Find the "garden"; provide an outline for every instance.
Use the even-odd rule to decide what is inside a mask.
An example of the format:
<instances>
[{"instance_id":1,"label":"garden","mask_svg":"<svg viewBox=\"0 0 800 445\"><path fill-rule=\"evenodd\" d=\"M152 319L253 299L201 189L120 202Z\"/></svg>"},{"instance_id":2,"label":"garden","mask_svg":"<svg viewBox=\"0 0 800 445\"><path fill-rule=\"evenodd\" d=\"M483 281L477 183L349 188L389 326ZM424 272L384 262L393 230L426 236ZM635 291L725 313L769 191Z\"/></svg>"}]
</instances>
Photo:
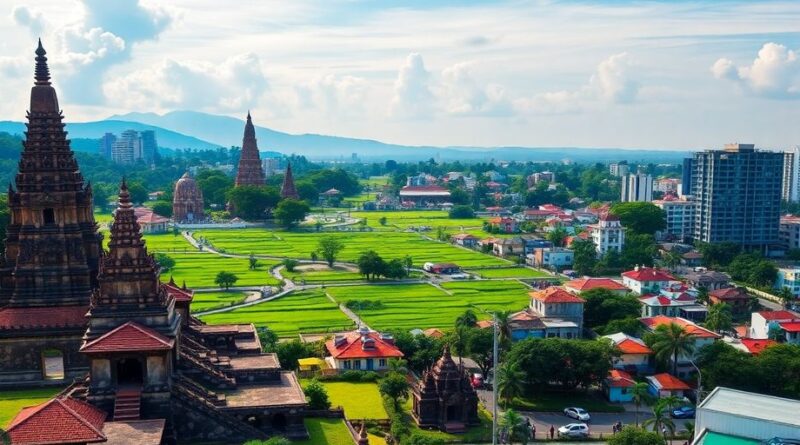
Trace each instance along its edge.
<instances>
[{"instance_id":1,"label":"garden","mask_svg":"<svg viewBox=\"0 0 800 445\"><path fill-rule=\"evenodd\" d=\"M384 407L382 397L375 382L320 381L320 383L325 387L332 407L340 406L344 408L346 414L349 419L388 419L388 414ZM304 380L300 382L305 387L311 380Z\"/></svg>"},{"instance_id":2,"label":"garden","mask_svg":"<svg viewBox=\"0 0 800 445\"><path fill-rule=\"evenodd\" d=\"M39 404L50 399L64 388L58 387L48 387L46 388L41 388L17 390L8 390L0 391L0 428L5 427L16 415L22 408Z\"/></svg>"},{"instance_id":3,"label":"garden","mask_svg":"<svg viewBox=\"0 0 800 445\"><path fill-rule=\"evenodd\" d=\"M306 418L305 423L310 435L309 439L301 441L293 442L299 445L353 445L353 440L347 427L342 419L312 418ZM385 445L385 441L380 437L369 433L369 441L370 445Z\"/></svg>"}]
</instances>

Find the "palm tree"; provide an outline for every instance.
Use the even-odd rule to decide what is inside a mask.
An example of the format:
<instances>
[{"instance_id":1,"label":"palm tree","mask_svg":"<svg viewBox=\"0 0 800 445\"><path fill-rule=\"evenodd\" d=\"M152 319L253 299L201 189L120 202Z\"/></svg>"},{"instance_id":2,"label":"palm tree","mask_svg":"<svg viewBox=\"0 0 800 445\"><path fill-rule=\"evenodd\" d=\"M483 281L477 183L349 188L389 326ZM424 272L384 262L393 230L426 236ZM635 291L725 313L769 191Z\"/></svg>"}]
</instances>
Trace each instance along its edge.
<instances>
[{"instance_id":1,"label":"palm tree","mask_svg":"<svg viewBox=\"0 0 800 445\"><path fill-rule=\"evenodd\" d=\"M478 320L477 317L473 311L468 308L465 312L456 319L455 324L456 328L460 327L471 328L475 326Z\"/></svg>"},{"instance_id":2,"label":"palm tree","mask_svg":"<svg viewBox=\"0 0 800 445\"><path fill-rule=\"evenodd\" d=\"M631 389L632 398L636 408L635 415L635 421L637 428L639 425L639 409L642 403L648 404L650 400L649 385L643 382L636 382Z\"/></svg>"},{"instance_id":3,"label":"palm tree","mask_svg":"<svg viewBox=\"0 0 800 445\"><path fill-rule=\"evenodd\" d=\"M707 287L703 286L699 286L698 290L697 299L699 301L702 303L707 304L709 300L709 292Z\"/></svg>"},{"instance_id":4,"label":"palm tree","mask_svg":"<svg viewBox=\"0 0 800 445\"><path fill-rule=\"evenodd\" d=\"M671 324L658 326L653 334L651 348L654 352L656 358L663 363L667 363L670 358L673 362L673 374L677 374L678 357L681 355L689 356L695 351L695 336L689 333L681 326L675 323L669 323Z\"/></svg>"},{"instance_id":5,"label":"palm tree","mask_svg":"<svg viewBox=\"0 0 800 445\"><path fill-rule=\"evenodd\" d=\"M508 406L513 400L513 399L521 394L523 390L523 382L524 374L515 363L506 362L498 366L496 370L494 382L497 386L497 393L504 402L504 406Z\"/></svg>"},{"instance_id":6,"label":"palm tree","mask_svg":"<svg viewBox=\"0 0 800 445\"><path fill-rule=\"evenodd\" d=\"M731 307L725 303L711 305L708 311L705 324L707 328L717 332L724 330L730 330L733 324Z\"/></svg>"},{"instance_id":7,"label":"palm tree","mask_svg":"<svg viewBox=\"0 0 800 445\"><path fill-rule=\"evenodd\" d=\"M510 317L512 313L511 311L500 311L495 314L495 318L498 325L498 340L500 344L506 344L511 341L511 336Z\"/></svg>"},{"instance_id":8,"label":"palm tree","mask_svg":"<svg viewBox=\"0 0 800 445\"><path fill-rule=\"evenodd\" d=\"M519 438L523 445L527 443L528 433L524 418L512 409L507 409L500 420L501 426L508 436L509 444L513 444L514 438Z\"/></svg>"},{"instance_id":9,"label":"palm tree","mask_svg":"<svg viewBox=\"0 0 800 445\"><path fill-rule=\"evenodd\" d=\"M681 399L676 396L671 394L671 395L663 397L659 401L662 402L668 407L670 411L674 409L676 407L683 404L683 403L682 399Z\"/></svg>"},{"instance_id":10,"label":"palm tree","mask_svg":"<svg viewBox=\"0 0 800 445\"><path fill-rule=\"evenodd\" d=\"M396 372L405 375L408 371L407 365L407 361L401 358L391 358L388 362L388 367L390 372Z\"/></svg>"},{"instance_id":11,"label":"palm tree","mask_svg":"<svg viewBox=\"0 0 800 445\"><path fill-rule=\"evenodd\" d=\"M670 270L672 270L680 264L682 257L678 252L670 251L663 254L662 261L665 266Z\"/></svg>"},{"instance_id":12,"label":"palm tree","mask_svg":"<svg viewBox=\"0 0 800 445\"><path fill-rule=\"evenodd\" d=\"M674 435L675 425L670 417L666 402L662 399L657 402L653 408L653 417L646 419L642 422L642 426L646 428L652 426L653 431L659 433L664 427L669 431L671 435Z\"/></svg>"},{"instance_id":13,"label":"palm tree","mask_svg":"<svg viewBox=\"0 0 800 445\"><path fill-rule=\"evenodd\" d=\"M795 295L791 291L788 287L784 286L780 290L777 295L784 305L788 307L790 303L796 299Z\"/></svg>"}]
</instances>

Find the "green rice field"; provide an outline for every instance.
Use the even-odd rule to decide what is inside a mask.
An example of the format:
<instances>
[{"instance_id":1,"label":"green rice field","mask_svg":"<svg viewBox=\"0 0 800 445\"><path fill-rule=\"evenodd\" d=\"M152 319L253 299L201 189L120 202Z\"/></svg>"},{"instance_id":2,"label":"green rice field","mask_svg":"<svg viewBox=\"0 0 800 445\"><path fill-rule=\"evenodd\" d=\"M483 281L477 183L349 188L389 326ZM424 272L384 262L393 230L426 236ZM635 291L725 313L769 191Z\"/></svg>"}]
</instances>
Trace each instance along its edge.
<instances>
[{"instance_id":1,"label":"green rice field","mask_svg":"<svg viewBox=\"0 0 800 445\"><path fill-rule=\"evenodd\" d=\"M381 330L398 329L409 330L417 328L451 328L456 318L468 309L473 309L480 318L489 318L479 310L522 310L528 303L528 289L519 282L511 281L472 281L443 283L442 287L453 295L427 284L391 285L370 285L354 287L333 287L326 289L336 300L343 303L353 300L369 300L382 302L382 307L377 309L356 310L357 314L374 329Z\"/></svg>"},{"instance_id":2,"label":"green rice field","mask_svg":"<svg viewBox=\"0 0 800 445\"><path fill-rule=\"evenodd\" d=\"M269 274L269 269L277 263L277 261L259 260L259 266L254 270L249 270L249 260L245 258L231 258L208 253L167 253L175 262L175 267L161 275L161 280L165 282L172 276L177 284L185 282L189 288L206 288L219 287L213 282L219 270L233 273L239 278L234 286L253 286L278 285L279 281Z\"/></svg>"},{"instance_id":3,"label":"green rice field","mask_svg":"<svg viewBox=\"0 0 800 445\"><path fill-rule=\"evenodd\" d=\"M342 419L312 418L305 418L305 424L310 436L307 440L292 442L300 445L353 445L353 440L347 427ZM383 438L369 433L369 445L385 445L386 443Z\"/></svg>"},{"instance_id":4,"label":"green rice field","mask_svg":"<svg viewBox=\"0 0 800 445\"><path fill-rule=\"evenodd\" d=\"M293 272L289 272L284 269L282 273L283 276L290 279L296 283L302 284L303 283L313 284L328 283L356 281L363 281L364 277L358 273L340 269L314 270L296 270Z\"/></svg>"},{"instance_id":5,"label":"green rice field","mask_svg":"<svg viewBox=\"0 0 800 445\"><path fill-rule=\"evenodd\" d=\"M5 427L16 415L23 407L32 406L47 401L63 389L60 387L49 387L43 388L17 390L6 390L0 391L0 428Z\"/></svg>"},{"instance_id":6,"label":"green rice field","mask_svg":"<svg viewBox=\"0 0 800 445\"><path fill-rule=\"evenodd\" d=\"M253 323L257 326L266 326L283 338L303 333L337 332L354 328L354 323L341 312L336 304L332 302L319 290L306 291L293 293L278 299L251 306L236 309L229 312L209 315L200 317L210 324L243 323Z\"/></svg>"},{"instance_id":7,"label":"green rice field","mask_svg":"<svg viewBox=\"0 0 800 445\"><path fill-rule=\"evenodd\" d=\"M552 276L544 272L524 267L515 267L511 268L500 268L472 269L465 271L476 275L482 278L537 278L550 277Z\"/></svg>"},{"instance_id":8,"label":"green rice field","mask_svg":"<svg viewBox=\"0 0 800 445\"><path fill-rule=\"evenodd\" d=\"M410 210L406 211L369 211L351 212L350 215L356 218L366 218L369 226L374 227L379 227L379 218L386 217L386 226L404 229L411 227L430 226L434 235L437 227L444 227L448 232L455 233L459 232L461 228L474 228L481 229L484 220L479 218L467 219L450 219L447 211L423 210Z\"/></svg>"},{"instance_id":9,"label":"green rice field","mask_svg":"<svg viewBox=\"0 0 800 445\"><path fill-rule=\"evenodd\" d=\"M209 292L195 293L193 299L191 306L192 312L199 312L224 307L242 302L244 301L248 294L247 292L231 291L227 292Z\"/></svg>"}]
</instances>

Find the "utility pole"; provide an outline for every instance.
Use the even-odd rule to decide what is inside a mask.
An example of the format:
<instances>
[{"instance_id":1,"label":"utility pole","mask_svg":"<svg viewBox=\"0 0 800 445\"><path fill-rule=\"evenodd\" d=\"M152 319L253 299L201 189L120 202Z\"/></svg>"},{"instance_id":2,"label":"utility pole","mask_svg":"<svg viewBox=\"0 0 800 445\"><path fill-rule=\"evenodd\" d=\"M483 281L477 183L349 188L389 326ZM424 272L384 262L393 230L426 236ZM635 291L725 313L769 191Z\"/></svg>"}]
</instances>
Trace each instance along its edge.
<instances>
[{"instance_id":1,"label":"utility pole","mask_svg":"<svg viewBox=\"0 0 800 445\"><path fill-rule=\"evenodd\" d=\"M492 444L497 445L498 427L498 412L497 408L498 402L497 379L497 372L499 359L498 346L498 323L496 313L492 313L493 325L493 365L492 382L493 404L493 415L492 438Z\"/></svg>"}]
</instances>

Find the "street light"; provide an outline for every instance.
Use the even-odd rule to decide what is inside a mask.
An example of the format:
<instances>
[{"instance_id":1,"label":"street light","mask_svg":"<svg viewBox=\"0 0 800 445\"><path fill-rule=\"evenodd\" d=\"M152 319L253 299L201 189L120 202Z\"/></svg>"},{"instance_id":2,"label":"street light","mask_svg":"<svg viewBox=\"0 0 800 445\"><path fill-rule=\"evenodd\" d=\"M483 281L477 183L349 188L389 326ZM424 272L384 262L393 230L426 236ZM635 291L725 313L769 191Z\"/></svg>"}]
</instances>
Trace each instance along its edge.
<instances>
[{"instance_id":1,"label":"street light","mask_svg":"<svg viewBox=\"0 0 800 445\"><path fill-rule=\"evenodd\" d=\"M496 313L492 312L493 328L493 375L492 380L493 402L493 425L492 444L497 445L497 402L498 395L497 392L497 372L499 356L498 349L498 323Z\"/></svg>"},{"instance_id":2,"label":"street light","mask_svg":"<svg viewBox=\"0 0 800 445\"><path fill-rule=\"evenodd\" d=\"M697 372L698 376L698 389L697 404L699 404L702 398L702 376L700 368L690 359L689 358L689 363L694 367Z\"/></svg>"}]
</instances>

